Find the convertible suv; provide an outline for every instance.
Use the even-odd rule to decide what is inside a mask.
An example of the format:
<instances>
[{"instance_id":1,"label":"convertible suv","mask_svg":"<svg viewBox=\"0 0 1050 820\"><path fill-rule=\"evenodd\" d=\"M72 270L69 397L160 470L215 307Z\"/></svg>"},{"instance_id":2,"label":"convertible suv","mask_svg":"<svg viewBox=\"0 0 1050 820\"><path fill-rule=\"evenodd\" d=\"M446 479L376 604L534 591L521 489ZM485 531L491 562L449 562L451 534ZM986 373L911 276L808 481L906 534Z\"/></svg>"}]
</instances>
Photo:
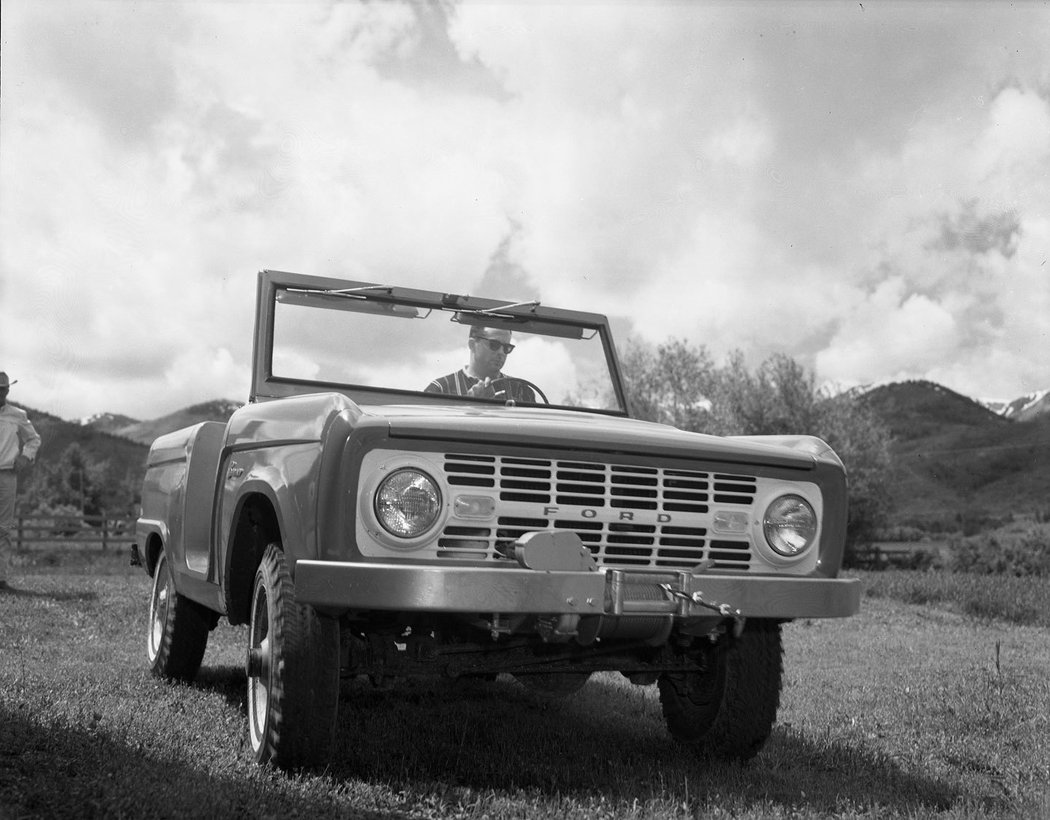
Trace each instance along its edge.
<instances>
[{"instance_id":1,"label":"convertible suv","mask_svg":"<svg viewBox=\"0 0 1050 820\"><path fill-rule=\"evenodd\" d=\"M631 419L608 322L602 315L446 293L264 270L259 274L250 400L225 423L206 422L157 438L149 453L133 557L153 579L149 609L148 662L155 676L188 681L198 673L210 631L222 619L247 626L246 658L248 733L257 762L292 768L324 764L334 744L341 677L368 676L375 682L417 676L493 678L502 673L547 696L570 695L597 672L619 672L636 685L657 685L669 735L712 755L746 760L758 752L775 722L782 679L781 625L793 619L850 616L859 610L860 582L838 578L846 527L847 487L843 463L824 441L808 436L720 438ZM514 351L482 397L434 392L433 381L464 367L471 330L512 340Z\"/></svg>"}]
</instances>

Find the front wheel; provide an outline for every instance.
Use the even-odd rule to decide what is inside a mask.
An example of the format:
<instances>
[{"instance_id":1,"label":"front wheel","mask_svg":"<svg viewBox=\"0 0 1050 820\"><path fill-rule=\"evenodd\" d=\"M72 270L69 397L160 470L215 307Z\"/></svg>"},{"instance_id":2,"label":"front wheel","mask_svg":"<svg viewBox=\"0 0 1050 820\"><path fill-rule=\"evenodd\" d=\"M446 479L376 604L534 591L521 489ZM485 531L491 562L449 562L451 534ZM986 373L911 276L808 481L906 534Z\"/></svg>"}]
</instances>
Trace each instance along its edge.
<instances>
[{"instance_id":1,"label":"front wheel","mask_svg":"<svg viewBox=\"0 0 1050 820\"><path fill-rule=\"evenodd\" d=\"M339 625L334 619L319 615L312 607L300 605L295 601L294 588L283 554L278 545L270 544L256 572L253 591L246 670L247 675L249 736L256 760L261 764L270 763L285 769L316 766L327 761L334 743L339 691Z\"/></svg>"},{"instance_id":2,"label":"front wheel","mask_svg":"<svg viewBox=\"0 0 1050 820\"><path fill-rule=\"evenodd\" d=\"M778 708L782 679L782 645L780 624L772 621L749 620L743 632L727 650L712 649L706 670L699 672L661 674L658 683L661 703L668 728L674 738L718 757L746 760L756 755L770 735Z\"/></svg>"},{"instance_id":3,"label":"front wheel","mask_svg":"<svg viewBox=\"0 0 1050 820\"><path fill-rule=\"evenodd\" d=\"M162 551L155 568L149 610L149 621L147 641L147 657L152 674L159 678L189 682L196 676L204 655L210 629L202 607L176 591L167 555Z\"/></svg>"}]
</instances>

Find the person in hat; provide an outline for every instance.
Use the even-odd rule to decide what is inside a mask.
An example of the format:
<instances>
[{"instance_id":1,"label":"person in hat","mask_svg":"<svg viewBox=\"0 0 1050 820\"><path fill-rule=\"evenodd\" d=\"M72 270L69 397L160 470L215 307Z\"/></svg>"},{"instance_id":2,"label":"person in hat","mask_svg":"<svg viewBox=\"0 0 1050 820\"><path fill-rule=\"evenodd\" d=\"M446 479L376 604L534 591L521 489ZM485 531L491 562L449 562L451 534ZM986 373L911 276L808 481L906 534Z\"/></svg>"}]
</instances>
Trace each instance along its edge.
<instances>
[{"instance_id":1,"label":"person in hat","mask_svg":"<svg viewBox=\"0 0 1050 820\"><path fill-rule=\"evenodd\" d=\"M515 346L511 341L511 331L507 330L474 326L469 330L468 341L469 363L458 371L435 379L426 386L425 392L467 396L475 398L494 398L526 403L536 403L535 394L527 385L503 374L502 368L509 354L514 350Z\"/></svg>"},{"instance_id":2,"label":"person in hat","mask_svg":"<svg viewBox=\"0 0 1050 820\"><path fill-rule=\"evenodd\" d=\"M5 372L0 372L0 591L10 588L7 581L7 575L11 563L12 551L11 533L14 517L18 472L34 462L42 440L23 410L6 403L10 387L13 383Z\"/></svg>"}]
</instances>

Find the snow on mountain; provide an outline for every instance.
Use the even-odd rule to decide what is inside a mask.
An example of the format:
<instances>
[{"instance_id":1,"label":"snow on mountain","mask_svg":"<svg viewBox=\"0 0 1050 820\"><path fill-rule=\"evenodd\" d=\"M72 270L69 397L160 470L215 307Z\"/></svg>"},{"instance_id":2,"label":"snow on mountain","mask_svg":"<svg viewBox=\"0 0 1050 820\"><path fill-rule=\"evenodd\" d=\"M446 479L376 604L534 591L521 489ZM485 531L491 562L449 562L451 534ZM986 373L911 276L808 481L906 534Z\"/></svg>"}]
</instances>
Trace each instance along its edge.
<instances>
[{"instance_id":1,"label":"snow on mountain","mask_svg":"<svg viewBox=\"0 0 1050 820\"><path fill-rule=\"evenodd\" d=\"M1012 400L1002 399L979 398L974 400L997 415L1002 415L1011 403Z\"/></svg>"},{"instance_id":2,"label":"snow on mountain","mask_svg":"<svg viewBox=\"0 0 1050 820\"><path fill-rule=\"evenodd\" d=\"M1013 399L990 398L976 398L964 396L982 407L1003 418L1013 421L1028 421L1045 414L1050 414L1050 389L1027 394ZM856 386L845 392L858 397L879 389L907 383L892 380ZM955 394L955 391L933 382L924 382L934 391L946 394Z\"/></svg>"},{"instance_id":3,"label":"snow on mountain","mask_svg":"<svg viewBox=\"0 0 1050 820\"><path fill-rule=\"evenodd\" d=\"M111 413L100 413L81 419L78 423L84 427L89 427L103 432L114 433L127 426L138 423L138 420L123 415Z\"/></svg>"},{"instance_id":4,"label":"snow on mountain","mask_svg":"<svg viewBox=\"0 0 1050 820\"><path fill-rule=\"evenodd\" d=\"M1050 390L1042 390L1019 397L1007 403L999 413L1006 418L1017 421L1025 421L1050 412Z\"/></svg>"}]
</instances>

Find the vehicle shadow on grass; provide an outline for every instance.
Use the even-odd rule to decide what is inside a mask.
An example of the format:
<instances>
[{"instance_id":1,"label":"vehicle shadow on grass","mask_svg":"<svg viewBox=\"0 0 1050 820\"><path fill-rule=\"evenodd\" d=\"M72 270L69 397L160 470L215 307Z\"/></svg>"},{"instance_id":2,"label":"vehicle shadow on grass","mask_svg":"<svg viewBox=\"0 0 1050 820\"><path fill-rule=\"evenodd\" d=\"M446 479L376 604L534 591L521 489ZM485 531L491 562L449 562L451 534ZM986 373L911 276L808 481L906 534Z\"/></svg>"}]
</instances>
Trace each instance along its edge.
<instances>
[{"instance_id":1,"label":"vehicle shadow on grass","mask_svg":"<svg viewBox=\"0 0 1050 820\"><path fill-rule=\"evenodd\" d=\"M198 673L192 684L196 688L216 693L222 696L228 704L246 714L247 706L246 674L244 668L226 665L214 666L203 666Z\"/></svg>"},{"instance_id":2,"label":"vehicle shadow on grass","mask_svg":"<svg viewBox=\"0 0 1050 820\"><path fill-rule=\"evenodd\" d=\"M578 695L558 701L535 696L506 675L497 680L399 681L377 688L363 678L342 683L336 748L325 774L340 781L362 780L424 795L440 790L453 802L459 793L534 792L553 797L570 795L584 802L601 799L628 807L636 801L701 807L705 804L798 807L829 813L875 806L908 814L947 810L963 798L957 789L934 778L906 771L894 760L858 741L852 744L809 738L789 727L777 726L759 757L745 764L703 759L696 752L673 741L665 730L658 700L639 689L614 683L612 675L593 678ZM231 706L246 714L244 669L215 665L201 669L194 686L221 694Z\"/></svg>"},{"instance_id":3,"label":"vehicle shadow on grass","mask_svg":"<svg viewBox=\"0 0 1050 820\"><path fill-rule=\"evenodd\" d=\"M335 816L379 820L404 816L372 811L356 811L351 815L336 801L301 793L261 788L257 779L241 776L213 776L178 759L162 757L110 736L103 725L79 727L44 725L31 719L24 709L11 709L0 703L0 815L4 817L48 818L94 816L140 818L228 817L257 816L284 817L318 817Z\"/></svg>"},{"instance_id":4,"label":"vehicle shadow on grass","mask_svg":"<svg viewBox=\"0 0 1050 820\"><path fill-rule=\"evenodd\" d=\"M345 686L340 705L338 746L328 771L332 776L411 785L439 783L483 793L495 790L515 793L536 791L553 797L571 795L583 802L602 799L626 808L634 804L763 806L804 807L830 814L851 807L878 806L908 814L948 809L962 797L956 790L935 778L909 772L888 757L870 749L859 739L854 747L812 740L788 728L777 727L760 756L746 764L701 759L695 751L674 742L666 732L658 700L636 689L596 678L576 696L557 702L535 696L509 678L493 682L461 681L429 686L406 684L390 691L377 690L365 684Z\"/></svg>"}]
</instances>

